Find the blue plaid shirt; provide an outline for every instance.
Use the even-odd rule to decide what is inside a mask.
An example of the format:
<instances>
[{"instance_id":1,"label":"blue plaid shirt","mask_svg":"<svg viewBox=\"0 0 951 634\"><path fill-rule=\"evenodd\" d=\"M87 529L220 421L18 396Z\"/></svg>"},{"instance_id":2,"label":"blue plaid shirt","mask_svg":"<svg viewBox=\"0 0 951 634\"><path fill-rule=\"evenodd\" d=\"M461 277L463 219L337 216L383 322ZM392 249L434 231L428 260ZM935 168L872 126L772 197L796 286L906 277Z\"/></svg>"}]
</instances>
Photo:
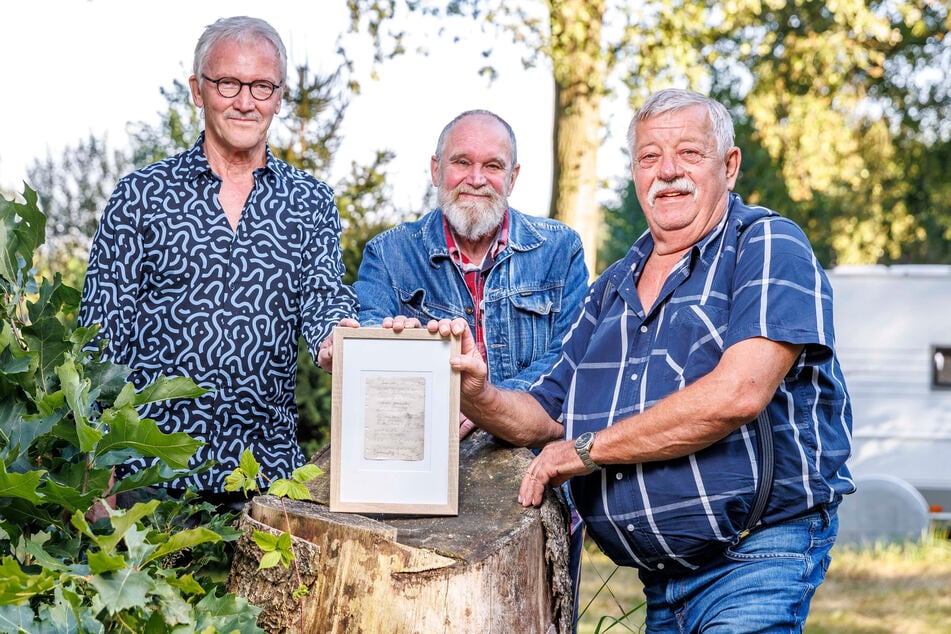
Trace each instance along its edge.
<instances>
[{"instance_id":1,"label":"blue plaid shirt","mask_svg":"<svg viewBox=\"0 0 951 634\"><path fill-rule=\"evenodd\" d=\"M206 443L192 460L192 467L210 458L219 463L210 471L170 484L222 492L225 475L235 468L243 448L251 448L268 478L286 477L305 460L296 438L297 420L295 393L299 337L304 336L315 359L319 343L341 318L354 315L356 302L352 290L340 282L344 270L339 247L340 223L332 190L325 184L273 157L268 149L265 166L254 171L254 185L234 232L216 198L222 182L212 171L202 149L203 133L193 148L128 175L120 181L104 211L91 250L80 313L81 324L100 323L111 360L132 367L132 379L139 388L161 375L189 377L210 392L198 398L155 403L142 407L139 415L153 419L164 432L184 432ZM116 470L120 476L145 466L146 460L136 459Z\"/></svg>"},{"instance_id":2,"label":"blue plaid shirt","mask_svg":"<svg viewBox=\"0 0 951 634\"><path fill-rule=\"evenodd\" d=\"M782 382L767 408L775 444L774 482L763 523L785 520L823 503L835 502L854 488L845 463L850 451L851 409L843 376L834 353L831 287L802 231L792 222L765 208L747 206L733 193L724 220L675 265L652 309L644 313L635 286L654 243L648 232L638 239L625 258L611 266L591 287L581 315L566 338L559 362L530 389L547 413L564 424L566 439L600 429L644 410L709 373L718 363L725 349L752 336L805 345L803 353ZM604 470L570 480L572 497L594 539L617 563L667 573L690 571L698 556L732 540L743 529L754 500L759 475L754 426L748 423L708 448L677 460L625 465L608 465Z\"/></svg>"}]
</instances>

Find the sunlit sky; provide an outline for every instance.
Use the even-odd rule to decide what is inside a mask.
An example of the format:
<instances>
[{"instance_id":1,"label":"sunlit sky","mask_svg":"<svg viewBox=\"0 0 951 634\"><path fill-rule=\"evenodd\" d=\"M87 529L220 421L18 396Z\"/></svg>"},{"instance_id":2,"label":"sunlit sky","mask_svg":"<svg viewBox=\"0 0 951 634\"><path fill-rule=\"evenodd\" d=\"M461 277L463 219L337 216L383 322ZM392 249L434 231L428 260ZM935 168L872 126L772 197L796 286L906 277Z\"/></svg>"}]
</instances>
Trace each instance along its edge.
<instances>
[{"instance_id":1,"label":"sunlit sky","mask_svg":"<svg viewBox=\"0 0 951 634\"><path fill-rule=\"evenodd\" d=\"M158 89L189 77L195 43L205 26L225 15L250 15L267 19L281 34L289 51L289 68L305 63L322 74L332 73L341 60L336 54L339 35L347 30L349 17L344 0L321 0L314 2L221 0L167 0L158 4L125 0L35 0L1 4L0 62L5 86L0 124L0 189L20 192L28 164L51 153L54 158L90 135L106 136L110 147L127 147L126 123L133 121L157 123L167 104ZM358 61L355 76L363 87L353 99L345 117L342 142L331 183L349 171L350 161L368 164L378 149L389 149L397 155L390 169L394 201L400 209L418 209L429 187L429 161L440 129L460 111L486 107L509 121L517 136L521 172L510 202L525 213L547 215L551 173L552 80L547 68L523 69L521 50L470 28L462 42L438 34L433 22L424 23L425 32L414 22L405 24L418 42L431 49L427 57L412 52L378 67L379 80L371 79L368 39L350 35L343 43ZM602 178L623 178L623 121L614 121L600 155ZM486 63L482 50L495 48L491 62L500 74L492 84L477 73Z\"/></svg>"}]
</instances>

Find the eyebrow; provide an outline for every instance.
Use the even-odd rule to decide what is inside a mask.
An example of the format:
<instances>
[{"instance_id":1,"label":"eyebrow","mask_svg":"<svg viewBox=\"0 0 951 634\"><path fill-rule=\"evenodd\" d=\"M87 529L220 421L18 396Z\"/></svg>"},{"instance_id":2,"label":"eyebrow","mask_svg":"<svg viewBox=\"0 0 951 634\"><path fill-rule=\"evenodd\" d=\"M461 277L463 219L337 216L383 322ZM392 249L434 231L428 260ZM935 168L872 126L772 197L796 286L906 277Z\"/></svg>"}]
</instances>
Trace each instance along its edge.
<instances>
[{"instance_id":1,"label":"eyebrow","mask_svg":"<svg viewBox=\"0 0 951 634\"><path fill-rule=\"evenodd\" d=\"M493 157L484 161L476 161L470 157L468 153L464 152L453 154L447 157L447 160L451 162L463 158L469 158L475 162L479 162L483 164L494 162L499 163L503 169L508 169L508 166L505 160L499 157Z\"/></svg>"}]
</instances>

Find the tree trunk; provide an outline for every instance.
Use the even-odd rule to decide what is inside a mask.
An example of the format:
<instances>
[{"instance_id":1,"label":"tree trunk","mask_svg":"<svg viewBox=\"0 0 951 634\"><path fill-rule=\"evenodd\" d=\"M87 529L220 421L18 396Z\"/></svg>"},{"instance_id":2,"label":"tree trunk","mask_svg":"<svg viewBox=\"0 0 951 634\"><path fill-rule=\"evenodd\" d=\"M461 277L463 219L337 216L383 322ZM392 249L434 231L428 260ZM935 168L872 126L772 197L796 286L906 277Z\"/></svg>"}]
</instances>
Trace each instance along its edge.
<instances>
[{"instance_id":1,"label":"tree trunk","mask_svg":"<svg viewBox=\"0 0 951 634\"><path fill-rule=\"evenodd\" d=\"M605 0L550 0L551 54L554 79L553 168L550 216L568 224L581 234L586 263L592 276L596 271L601 212L596 196L598 190L597 159L601 138L600 104L604 91L606 68L602 57L601 44L602 21L605 10Z\"/></svg>"},{"instance_id":2,"label":"tree trunk","mask_svg":"<svg viewBox=\"0 0 951 634\"><path fill-rule=\"evenodd\" d=\"M326 472L309 486L316 502L286 501L287 521L279 499L261 495L250 503L239 525L246 531L239 544L227 587L263 609L258 624L269 632L376 633L480 632L557 634L570 632L574 609L568 566L567 510L561 497L549 491L541 509L523 509L516 501L518 485L531 457L530 451L503 446L487 434L478 430L460 445L459 516L431 517L331 513L326 506L329 496L329 451L325 450L313 459ZM278 568L256 571L261 552L251 538L252 529L281 533L289 522L300 569L300 582L292 569ZM299 606L292 594L303 583L310 591Z\"/></svg>"}]
</instances>

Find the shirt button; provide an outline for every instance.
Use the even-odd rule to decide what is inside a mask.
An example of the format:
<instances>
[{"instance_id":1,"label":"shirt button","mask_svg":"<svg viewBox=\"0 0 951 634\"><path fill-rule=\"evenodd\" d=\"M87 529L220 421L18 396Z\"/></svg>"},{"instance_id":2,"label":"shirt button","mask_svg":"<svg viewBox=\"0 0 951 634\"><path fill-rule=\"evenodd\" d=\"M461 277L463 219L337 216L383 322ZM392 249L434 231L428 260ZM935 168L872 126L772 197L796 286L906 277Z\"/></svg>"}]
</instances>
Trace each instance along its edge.
<instances>
[{"instance_id":1,"label":"shirt button","mask_svg":"<svg viewBox=\"0 0 951 634\"><path fill-rule=\"evenodd\" d=\"M646 333L648 331L648 327L646 325L642 325L640 328L640 332L642 333Z\"/></svg>"},{"instance_id":2,"label":"shirt button","mask_svg":"<svg viewBox=\"0 0 951 634\"><path fill-rule=\"evenodd\" d=\"M623 478L623 477L622 473L618 472L615 477L616 477L617 480L622 480Z\"/></svg>"},{"instance_id":3,"label":"shirt button","mask_svg":"<svg viewBox=\"0 0 951 634\"><path fill-rule=\"evenodd\" d=\"M472 315L474 311L473 308L474 307L468 306L465 309L465 313L468 315Z\"/></svg>"},{"instance_id":4,"label":"shirt button","mask_svg":"<svg viewBox=\"0 0 951 634\"><path fill-rule=\"evenodd\" d=\"M663 570L665 566L664 565L663 563L658 563L657 565L657 569L659 570Z\"/></svg>"},{"instance_id":5,"label":"shirt button","mask_svg":"<svg viewBox=\"0 0 951 634\"><path fill-rule=\"evenodd\" d=\"M633 524L628 524L626 527L626 528L629 532L633 532L635 527L634 526Z\"/></svg>"},{"instance_id":6,"label":"shirt button","mask_svg":"<svg viewBox=\"0 0 951 634\"><path fill-rule=\"evenodd\" d=\"M634 373L635 374L632 374L630 378L632 381L636 381L639 377L638 378L638 374Z\"/></svg>"}]
</instances>

